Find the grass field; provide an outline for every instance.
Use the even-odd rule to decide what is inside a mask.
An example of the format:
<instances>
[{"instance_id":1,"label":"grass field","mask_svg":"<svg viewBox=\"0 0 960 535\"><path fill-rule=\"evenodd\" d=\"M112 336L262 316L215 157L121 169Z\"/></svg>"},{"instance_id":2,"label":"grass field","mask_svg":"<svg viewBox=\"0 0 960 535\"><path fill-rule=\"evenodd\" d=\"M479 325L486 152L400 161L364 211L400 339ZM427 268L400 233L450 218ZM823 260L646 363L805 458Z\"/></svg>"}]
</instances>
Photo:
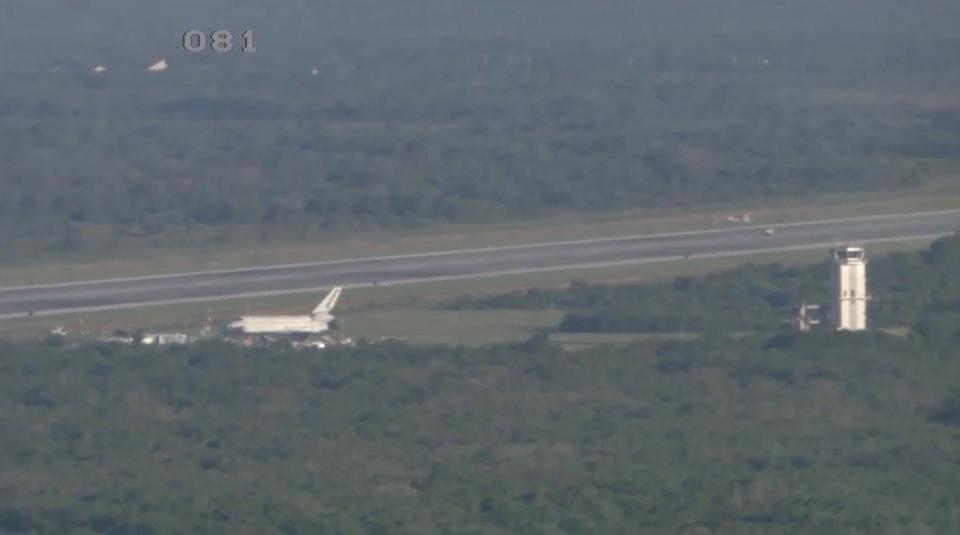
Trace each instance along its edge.
<instances>
[{"instance_id":1,"label":"grass field","mask_svg":"<svg viewBox=\"0 0 960 535\"><path fill-rule=\"evenodd\" d=\"M523 341L536 332L545 332L555 329L563 317L563 313L559 311L459 311L455 312L420 310L361 311L344 317L341 322L342 333L348 337L375 340L387 338L419 344L476 346L495 343Z\"/></svg>"},{"instance_id":2,"label":"grass field","mask_svg":"<svg viewBox=\"0 0 960 535\"><path fill-rule=\"evenodd\" d=\"M700 333L550 333L549 342L560 345L564 350L572 351L588 349L604 345L625 346L640 342L653 341L692 340L700 337ZM733 332L728 335L734 338L749 336L755 333L747 332Z\"/></svg>"},{"instance_id":3,"label":"grass field","mask_svg":"<svg viewBox=\"0 0 960 535\"><path fill-rule=\"evenodd\" d=\"M549 342L560 345L564 350L581 350L604 345L625 346L640 342L655 340L690 340L700 336L692 333L553 333L549 335Z\"/></svg>"},{"instance_id":4,"label":"grass field","mask_svg":"<svg viewBox=\"0 0 960 535\"><path fill-rule=\"evenodd\" d=\"M577 279L598 283L654 282L674 279L678 276L699 276L712 272L731 269L748 261L760 263L779 262L790 265L815 263L824 259L827 251L799 251L786 253L769 253L747 256L689 260L581 270L573 270L370 288L351 289L345 292L336 312L345 333L350 337L376 339L387 337L430 343L449 341L466 345L523 339L543 329L548 317L538 314L513 316L499 312L488 315L472 316L472 312L447 312L430 310L440 303L448 301L461 294L495 294L535 287L562 287ZM96 332L121 328L140 328L196 333L209 321L216 327L241 314L305 313L313 308L323 295L308 293L277 297L248 299L232 299L201 304L168 305L135 309L5 321L0 322L0 335L13 338L36 337L55 326L62 325L71 333L85 331ZM909 241L874 244L867 250L872 257L896 251L920 250L930 245L928 240ZM471 333L475 326L483 326L483 333ZM437 329L437 325L447 325L443 333ZM549 316L555 326L559 318Z\"/></svg>"},{"instance_id":5,"label":"grass field","mask_svg":"<svg viewBox=\"0 0 960 535\"><path fill-rule=\"evenodd\" d=\"M780 203L761 206L728 206L704 208L700 211L680 210L643 211L597 215L574 215L522 222L511 222L410 231L387 231L348 235L295 234L291 232L263 235L259 229L235 229L226 235L221 231L198 231L188 237L145 238L92 252L59 258L48 255L45 259L26 256L0 263L0 287L106 278L209 270L397 254L531 243L710 228L717 226L728 214L750 212L759 225L835 217L852 214L863 215L960 208L960 182L945 179L908 196L892 197L888 194L853 194L833 196L814 204Z\"/></svg>"}]
</instances>

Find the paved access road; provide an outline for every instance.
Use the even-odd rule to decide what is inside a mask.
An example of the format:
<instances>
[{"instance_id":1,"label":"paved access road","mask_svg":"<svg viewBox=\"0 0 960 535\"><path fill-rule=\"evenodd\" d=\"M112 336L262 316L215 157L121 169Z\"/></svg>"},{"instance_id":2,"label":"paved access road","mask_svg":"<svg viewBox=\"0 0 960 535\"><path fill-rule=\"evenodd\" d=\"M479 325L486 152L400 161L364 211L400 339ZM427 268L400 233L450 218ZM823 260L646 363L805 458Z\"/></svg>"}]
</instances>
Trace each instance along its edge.
<instances>
[{"instance_id":1,"label":"paved access road","mask_svg":"<svg viewBox=\"0 0 960 535\"><path fill-rule=\"evenodd\" d=\"M380 283L407 283L575 268L647 263L686 258L693 262L698 258L739 255L763 252L823 248L825 255L829 246L849 242L860 243L941 236L960 230L959 210L904 214L761 226L739 227L686 232L516 246L254 268L0 289L0 319L86 311L130 308L150 305L198 302L237 297L267 296L321 290L335 286L356 287ZM764 228L775 228L774 235L765 235Z\"/></svg>"}]
</instances>

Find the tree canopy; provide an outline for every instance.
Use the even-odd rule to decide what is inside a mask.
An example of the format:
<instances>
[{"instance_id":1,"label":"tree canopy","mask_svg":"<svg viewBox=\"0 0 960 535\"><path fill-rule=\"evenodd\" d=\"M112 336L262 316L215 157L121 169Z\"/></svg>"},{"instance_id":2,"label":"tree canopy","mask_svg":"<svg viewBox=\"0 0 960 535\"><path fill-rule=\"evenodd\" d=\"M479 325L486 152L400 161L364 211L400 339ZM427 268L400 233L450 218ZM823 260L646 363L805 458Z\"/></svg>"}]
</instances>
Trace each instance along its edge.
<instances>
[{"instance_id":1,"label":"tree canopy","mask_svg":"<svg viewBox=\"0 0 960 535\"><path fill-rule=\"evenodd\" d=\"M385 1L264 4L250 1L131 3L121 12L103 2L50 1L6 6L0 27L0 161L0 237L43 241L64 251L120 235L167 235L204 227L298 228L311 235L361 228L389 228L534 217L543 214L813 197L839 192L911 189L956 162L960 147L954 87L960 76L954 3L859 0L836 2L684 1L550 2L533 5L501 0L476 3L427 0L395 6ZM221 26L237 33L248 26L259 33L258 53L192 54L181 49L181 35L190 28L211 31ZM147 73L145 67L165 55L172 66L164 73ZM91 66L103 63L109 70L95 75ZM45 17L53 8L71 16Z\"/></svg>"}]
</instances>

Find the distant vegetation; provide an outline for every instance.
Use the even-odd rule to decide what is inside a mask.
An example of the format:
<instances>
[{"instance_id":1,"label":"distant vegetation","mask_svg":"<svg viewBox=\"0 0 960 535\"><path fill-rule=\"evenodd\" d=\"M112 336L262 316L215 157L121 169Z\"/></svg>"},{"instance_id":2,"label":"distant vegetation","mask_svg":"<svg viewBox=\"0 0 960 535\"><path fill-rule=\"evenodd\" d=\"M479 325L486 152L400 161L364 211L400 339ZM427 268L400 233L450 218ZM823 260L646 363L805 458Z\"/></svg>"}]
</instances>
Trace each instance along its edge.
<instances>
[{"instance_id":1,"label":"distant vegetation","mask_svg":"<svg viewBox=\"0 0 960 535\"><path fill-rule=\"evenodd\" d=\"M249 1L135 3L119 14L104 4L51 0L6 6L0 26L0 162L0 238L43 242L57 251L81 250L87 242L124 235L151 236L243 225L263 229L297 229L309 236L340 230L536 217L545 213L806 197L860 189L901 191L913 188L960 155L960 115L955 90L960 74L956 2L873 0L834 2L763 2L754 0L615 2L419 1L415 7L372 1L265 4ZM188 54L178 47L183 30L221 27L259 31L257 54ZM143 69L162 55L170 60L169 72L149 75ZM99 62L110 68L101 76L89 72ZM45 17L54 9L70 16Z\"/></svg>"},{"instance_id":2,"label":"distant vegetation","mask_svg":"<svg viewBox=\"0 0 960 535\"><path fill-rule=\"evenodd\" d=\"M938 338L836 333L763 335L741 340L711 336L696 342L655 343L568 353L535 339L525 344L472 349L385 344L311 352L270 349L246 350L219 342L166 350L99 344L81 346L0 344L0 533L344 533L348 534L509 533L949 533L960 521L956 500L960 435L960 325L955 316Z\"/></svg>"},{"instance_id":3,"label":"distant vegetation","mask_svg":"<svg viewBox=\"0 0 960 535\"><path fill-rule=\"evenodd\" d=\"M830 304L830 261L799 267L786 267L779 264L759 265L748 263L731 272L715 273L702 278L681 277L667 283L653 284L592 285L576 281L567 289L536 289L489 297L461 296L445 307L452 309L557 309L569 311L559 328L566 332L679 332L776 330L787 319L794 317L803 301L821 305L825 310ZM936 241L925 253L900 253L869 260L870 322L877 327L909 326L918 321L960 321L960 260L960 235ZM934 318L952 310L954 314L938 320Z\"/></svg>"}]
</instances>

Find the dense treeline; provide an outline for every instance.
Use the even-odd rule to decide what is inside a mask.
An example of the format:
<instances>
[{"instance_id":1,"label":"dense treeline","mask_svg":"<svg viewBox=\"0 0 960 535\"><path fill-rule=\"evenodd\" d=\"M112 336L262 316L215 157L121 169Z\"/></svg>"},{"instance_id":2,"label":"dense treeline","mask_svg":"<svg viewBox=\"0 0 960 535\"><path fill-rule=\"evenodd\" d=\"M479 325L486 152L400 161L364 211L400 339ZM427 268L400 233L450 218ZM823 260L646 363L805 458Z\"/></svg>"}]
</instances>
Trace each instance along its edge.
<instances>
[{"instance_id":1,"label":"dense treeline","mask_svg":"<svg viewBox=\"0 0 960 535\"><path fill-rule=\"evenodd\" d=\"M6 6L0 26L0 174L0 234L47 240L61 249L76 248L104 232L154 235L206 226L246 225L302 229L306 232L535 216L544 212L694 204L817 195L835 191L912 188L960 153L956 100L950 92L960 77L960 36L951 22L960 16L954 2L853 0L842 2L673 1L520 3L498 0L477 3L431 0L394 6L389 2L262 3L249 1L134 3L119 12L105 3L53 1ZM257 54L188 54L178 48L184 29L222 26L237 31L249 25L260 35ZM144 66L167 55L171 70L149 76ZM110 67L101 77L89 72L99 62ZM69 17L44 17L52 8L70 13Z\"/></svg>"},{"instance_id":2,"label":"dense treeline","mask_svg":"<svg viewBox=\"0 0 960 535\"><path fill-rule=\"evenodd\" d=\"M827 308L830 304L830 260L816 265L789 267L778 264L762 265L748 263L730 272L713 273L702 278L680 277L668 283L610 285L575 282L565 289L535 289L489 297L460 296L446 307L453 309L540 309L555 308L569 311L559 329L568 332L680 332L773 330L795 315L803 301ZM898 327L929 319L943 312L960 312L960 235L937 240L924 253L899 253L871 259L868 270L868 284L872 299L869 305L871 321L875 327Z\"/></svg>"},{"instance_id":3,"label":"dense treeline","mask_svg":"<svg viewBox=\"0 0 960 535\"><path fill-rule=\"evenodd\" d=\"M808 337L790 334L737 340L721 338L565 353L538 338L524 344L476 349L410 347L393 343L304 353L279 348L246 350L219 342L166 350L100 344L79 346L0 343L0 532L9 533L480 533L947 533L960 522L955 486L960 476L960 343L937 348L925 339L823 332ZM960 323L952 323L952 339L960 342Z\"/></svg>"}]
</instances>

